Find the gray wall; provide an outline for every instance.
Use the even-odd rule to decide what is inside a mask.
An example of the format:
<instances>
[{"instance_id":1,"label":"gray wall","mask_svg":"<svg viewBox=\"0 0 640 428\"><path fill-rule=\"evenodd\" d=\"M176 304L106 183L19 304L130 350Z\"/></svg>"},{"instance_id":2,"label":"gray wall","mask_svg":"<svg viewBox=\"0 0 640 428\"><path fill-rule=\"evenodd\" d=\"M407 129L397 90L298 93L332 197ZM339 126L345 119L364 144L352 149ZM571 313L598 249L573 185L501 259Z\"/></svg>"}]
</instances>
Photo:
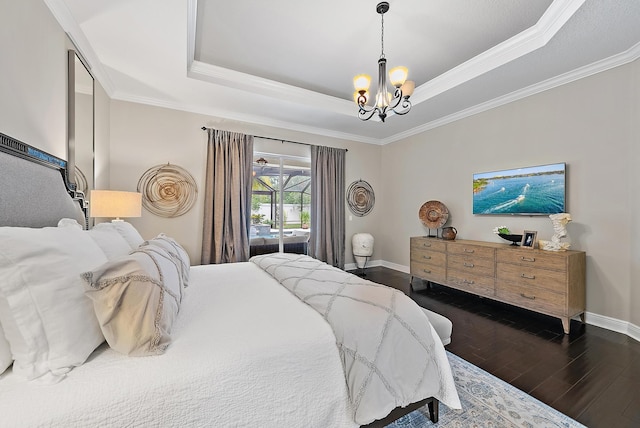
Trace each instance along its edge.
<instances>
[{"instance_id":1,"label":"gray wall","mask_svg":"<svg viewBox=\"0 0 640 428\"><path fill-rule=\"evenodd\" d=\"M234 122L203 115L120 101L111 101L110 188L117 190L136 190L137 183L143 173L151 167L169 162L184 168L193 176L198 186L198 197L195 206L186 214L177 218L164 218L156 216L143 209L143 218L130 220L146 239L163 232L175 237L185 246L193 264L200 264L203 215L203 199L207 133L201 130L202 126L256 135L348 149L346 160L346 185L360 178L369 182L376 192L380 187L380 146L347 141L239 122ZM369 232L376 236L379 229L380 208L376 206L369 216L346 218L346 263L354 263L351 251L351 236L358 232ZM254 149L293 155L299 155L309 150L298 145L277 143L267 144L261 140ZM375 245L373 260L380 258L382 247Z\"/></svg>"},{"instance_id":2,"label":"gray wall","mask_svg":"<svg viewBox=\"0 0 640 428\"><path fill-rule=\"evenodd\" d=\"M598 74L385 146L381 149L385 165L382 180L382 217L393 220L384 223L382 259L404 266L409 265L409 236L427 234L418 217L418 208L427 200L440 200L450 209L450 224L458 229L458 238L502 242L492 231L495 226L506 225L515 233L526 230L537 230L539 239L548 239L554 234L548 217L473 216L472 211L472 173L561 162L568 163L568 211L574 220L567 226L573 248L587 252L587 308L589 312L638 324L638 242L640 238L637 225L639 172L637 109L638 98L637 80L639 66L637 62Z\"/></svg>"}]
</instances>

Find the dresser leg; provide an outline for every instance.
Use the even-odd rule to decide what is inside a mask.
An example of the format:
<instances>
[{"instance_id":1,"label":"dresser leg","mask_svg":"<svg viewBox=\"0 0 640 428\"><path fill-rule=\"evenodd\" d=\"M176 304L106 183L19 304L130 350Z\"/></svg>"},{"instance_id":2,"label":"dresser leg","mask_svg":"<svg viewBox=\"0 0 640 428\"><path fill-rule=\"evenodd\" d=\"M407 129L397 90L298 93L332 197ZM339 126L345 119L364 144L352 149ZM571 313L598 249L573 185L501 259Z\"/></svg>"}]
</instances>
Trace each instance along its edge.
<instances>
[{"instance_id":1,"label":"dresser leg","mask_svg":"<svg viewBox=\"0 0 640 428\"><path fill-rule=\"evenodd\" d=\"M569 334L570 330L570 318L561 318L563 326L563 329L565 334Z\"/></svg>"}]
</instances>

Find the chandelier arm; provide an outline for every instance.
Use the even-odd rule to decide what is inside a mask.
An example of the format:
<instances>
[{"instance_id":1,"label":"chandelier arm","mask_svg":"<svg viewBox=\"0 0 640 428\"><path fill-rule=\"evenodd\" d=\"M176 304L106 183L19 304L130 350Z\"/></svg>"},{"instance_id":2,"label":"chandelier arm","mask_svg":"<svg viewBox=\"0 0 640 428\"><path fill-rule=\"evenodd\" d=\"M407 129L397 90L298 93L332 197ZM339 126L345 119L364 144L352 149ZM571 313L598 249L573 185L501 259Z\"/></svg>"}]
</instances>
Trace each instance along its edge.
<instances>
[{"instance_id":1,"label":"chandelier arm","mask_svg":"<svg viewBox=\"0 0 640 428\"><path fill-rule=\"evenodd\" d=\"M364 108L363 106L359 106L358 116L362 121L368 120L379 110L378 108L374 106L369 109Z\"/></svg>"},{"instance_id":2,"label":"chandelier arm","mask_svg":"<svg viewBox=\"0 0 640 428\"><path fill-rule=\"evenodd\" d=\"M392 108L395 114L400 115L404 115L408 113L411 110L412 104L409 99L405 98L402 98L402 102L400 104L400 108L396 107Z\"/></svg>"}]
</instances>

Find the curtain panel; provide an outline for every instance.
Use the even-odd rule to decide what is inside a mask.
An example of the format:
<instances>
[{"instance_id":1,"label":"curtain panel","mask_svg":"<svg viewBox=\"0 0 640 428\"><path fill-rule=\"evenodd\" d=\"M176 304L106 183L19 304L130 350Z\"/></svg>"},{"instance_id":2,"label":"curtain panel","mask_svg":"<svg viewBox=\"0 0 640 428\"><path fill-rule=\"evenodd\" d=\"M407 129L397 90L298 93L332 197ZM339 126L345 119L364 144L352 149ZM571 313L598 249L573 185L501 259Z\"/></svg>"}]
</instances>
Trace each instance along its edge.
<instances>
[{"instance_id":1,"label":"curtain panel","mask_svg":"<svg viewBox=\"0 0 640 428\"><path fill-rule=\"evenodd\" d=\"M252 182L253 136L233 132L208 129L208 143L206 164L204 221L201 263L206 264L248 261L249 257L249 236L251 205Z\"/></svg>"},{"instance_id":2,"label":"curtain panel","mask_svg":"<svg viewBox=\"0 0 640 428\"><path fill-rule=\"evenodd\" d=\"M311 146L311 232L308 251L310 256L344 270L345 256L345 164L346 150L342 149L320 146Z\"/></svg>"}]
</instances>

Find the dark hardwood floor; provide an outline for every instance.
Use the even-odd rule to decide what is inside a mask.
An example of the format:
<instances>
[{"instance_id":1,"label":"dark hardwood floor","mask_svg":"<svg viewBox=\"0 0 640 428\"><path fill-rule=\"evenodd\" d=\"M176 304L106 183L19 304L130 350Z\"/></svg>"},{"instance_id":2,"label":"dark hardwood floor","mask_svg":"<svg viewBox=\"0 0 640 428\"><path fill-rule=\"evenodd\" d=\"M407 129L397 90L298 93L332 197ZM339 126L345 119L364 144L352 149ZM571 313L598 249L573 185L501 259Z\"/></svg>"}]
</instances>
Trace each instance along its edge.
<instances>
[{"instance_id":1,"label":"dark hardwood floor","mask_svg":"<svg viewBox=\"0 0 640 428\"><path fill-rule=\"evenodd\" d=\"M404 291L421 306L446 316L453 322L452 342L446 349L589 427L640 427L640 343L628 336L573 320L569 336L564 334L560 320L434 284L428 290L410 291L408 274L382 267L366 268L366 278ZM414 288L424 287L422 280L414 279Z\"/></svg>"}]
</instances>

